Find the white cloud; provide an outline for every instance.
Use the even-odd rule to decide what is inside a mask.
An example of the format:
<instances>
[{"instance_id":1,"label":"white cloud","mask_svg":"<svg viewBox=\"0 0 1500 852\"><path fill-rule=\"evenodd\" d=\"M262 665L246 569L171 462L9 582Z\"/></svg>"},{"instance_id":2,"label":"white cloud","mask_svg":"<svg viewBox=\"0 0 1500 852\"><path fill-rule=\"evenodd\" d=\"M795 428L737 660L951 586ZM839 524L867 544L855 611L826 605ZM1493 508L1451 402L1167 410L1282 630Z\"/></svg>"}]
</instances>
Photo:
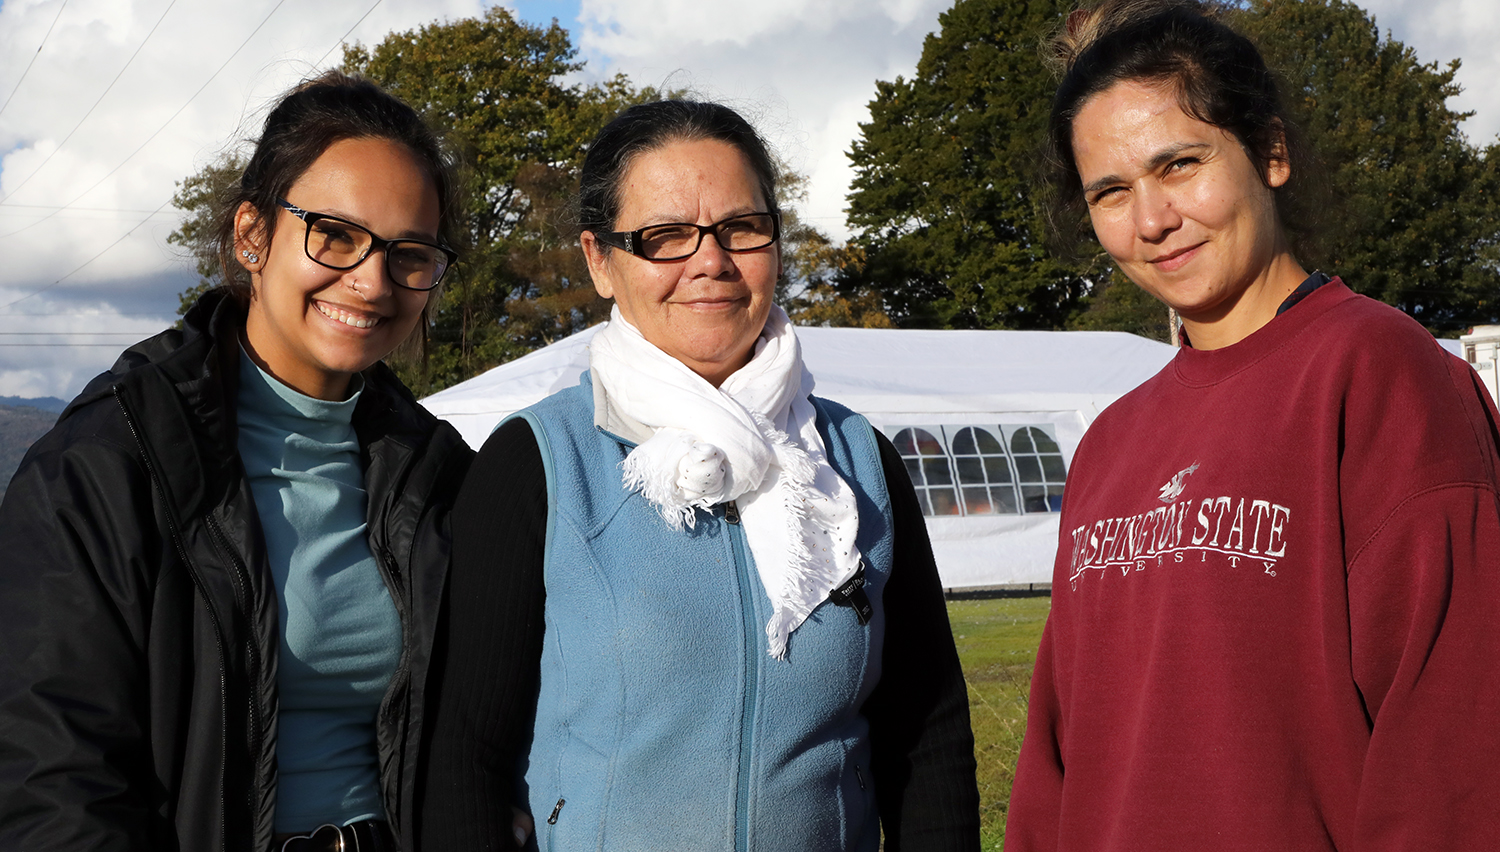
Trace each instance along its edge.
<instances>
[{"instance_id":1,"label":"white cloud","mask_svg":"<svg viewBox=\"0 0 1500 852\"><path fill-rule=\"evenodd\" d=\"M1364 0L1359 4L1372 13L1383 34L1389 31L1394 37L1413 49L1422 62L1437 62L1441 69L1454 58L1463 60L1456 80L1465 91L1449 102L1453 109L1476 113L1463 126L1473 144L1484 146L1496 142L1500 129L1500 87L1494 84L1500 77L1500 52L1494 49L1500 41L1500 7L1492 0Z\"/></svg>"},{"instance_id":2,"label":"white cloud","mask_svg":"<svg viewBox=\"0 0 1500 852\"><path fill-rule=\"evenodd\" d=\"M583 0L577 41L593 75L624 71L637 84L688 88L698 95L722 100L746 113L787 161L810 178L807 215L834 236L847 236L843 208L852 170L845 155L858 133L857 122L868 119L867 103L875 96L875 81L910 75L915 68L925 35L937 27L937 16L951 4L946 0L767 0L756 5L699 3L688 0Z\"/></svg>"},{"instance_id":3,"label":"white cloud","mask_svg":"<svg viewBox=\"0 0 1500 852\"><path fill-rule=\"evenodd\" d=\"M252 134L268 102L325 57L337 62L339 38L374 5L350 38L372 45L391 31L479 13L494 0L338 0L323 3L271 0L69 0L58 17L63 0L0 0L0 104L11 93L29 61L36 60L0 120L0 345L25 341L19 332L51 331L149 333L172 319L179 291L193 281L188 262L164 240L178 221L170 209L148 216L174 192L175 182L201 168L235 140ZM924 40L952 0L762 0L756 4L671 0L586 0L551 4L533 0L505 0L569 26L592 79L623 70L636 83L680 87L732 103L753 118L784 157L810 178L807 214L834 236L846 235L843 209L851 171L846 156L879 80L912 75ZM1500 53L1500 16L1492 0L1368 0L1363 4L1425 61L1464 58L1459 80L1466 90L1452 105L1477 111L1466 130L1481 145L1500 132ZM71 394L115 356L114 348L0 346L0 394ZM5 304L47 286L102 251L101 257L67 280L10 306ZM244 48L198 96L193 95L242 43Z\"/></svg>"},{"instance_id":4,"label":"white cloud","mask_svg":"<svg viewBox=\"0 0 1500 852\"><path fill-rule=\"evenodd\" d=\"M439 19L479 14L482 0L341 0L328 3L264 0L230 3L204 0L67 0L4 0L0 5L0 101L16 92L0 116L0 286L0 395L72 395L88 377L111 364L119 346L35 346L69 340L98 341L101 330L142 337L174 319L178 292L193 281L190 265L165 239L178 222L171 207L150 215L173 195L176 182L200 169L240 138L252 135L267 103L296 80L340 59L339 39L373 7L349 38L373 44L390 31L409 29ZM74 331L75 337L38 338L36 331ZM60 283L54 283L97 255L97 259Z\"/></svg>"}]
</instances>

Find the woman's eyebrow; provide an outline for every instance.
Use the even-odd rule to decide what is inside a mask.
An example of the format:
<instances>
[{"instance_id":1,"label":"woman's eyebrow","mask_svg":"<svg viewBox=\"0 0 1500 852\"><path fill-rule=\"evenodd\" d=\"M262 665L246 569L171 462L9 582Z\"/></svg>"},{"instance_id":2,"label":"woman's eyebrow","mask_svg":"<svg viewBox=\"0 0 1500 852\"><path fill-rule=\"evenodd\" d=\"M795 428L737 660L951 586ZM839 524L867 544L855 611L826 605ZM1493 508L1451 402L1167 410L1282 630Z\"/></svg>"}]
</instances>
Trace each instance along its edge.
<instances>
[{"instance_id":1,"label":"woman's eyebrow","mask_svg":"<svg viewBox=\"0 0 1500 852\"><path fill-rule=\"evenodd\" d=\"M1189 151L1204 149L1210 147L1207 143L1199 142L1185 142L1171 146L1156 153L1146 162L1144 171L1148 173L1155 172L1161 168ZM1118 183L1123 182L1123 178L1117 175L1107 175L1091 182L1083 187L1084 194L1091 194L1108 186Z\"/></svg>"}]
</instances>

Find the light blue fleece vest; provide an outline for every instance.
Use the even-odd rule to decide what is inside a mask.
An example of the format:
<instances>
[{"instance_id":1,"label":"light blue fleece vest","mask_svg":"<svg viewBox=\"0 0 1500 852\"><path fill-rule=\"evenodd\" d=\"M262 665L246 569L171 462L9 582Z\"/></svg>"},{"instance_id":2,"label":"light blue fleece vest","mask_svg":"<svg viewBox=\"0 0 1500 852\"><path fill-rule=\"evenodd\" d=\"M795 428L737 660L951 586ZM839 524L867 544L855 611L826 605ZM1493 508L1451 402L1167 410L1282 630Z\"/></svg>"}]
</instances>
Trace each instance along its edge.
<instances>
[{"instance_id":1,"label":"light blue fleece vest","mask_svg":"<svg viewBox=\"0 0 1500 852\"><path fill-rule=\"evenodd\" d=\"M540 692L530 753L522 769L540 850L555 852L642 850L737 850L741 852L875 852L879 834L870 764L869 728L859 710L879 679L884 623L881 595L890 572L892 548L890 503L872 429L863 418L836 404L814 399L831 464L854 488L861 521L857 541L866 561L866 590L875 611L869 625L859 625L854 609L825 602L791 635L786 661L769 657L765 629L772 612L739 526L728 522L721 506L711 516L700 511L694 530L673 533L650 503L622 486L620 465L631 445L594 427L592 390L586 373L582 383L519 413L534 429L546 467L549 501L545 567L546 601Z\"/></svg>"}]
</instances>

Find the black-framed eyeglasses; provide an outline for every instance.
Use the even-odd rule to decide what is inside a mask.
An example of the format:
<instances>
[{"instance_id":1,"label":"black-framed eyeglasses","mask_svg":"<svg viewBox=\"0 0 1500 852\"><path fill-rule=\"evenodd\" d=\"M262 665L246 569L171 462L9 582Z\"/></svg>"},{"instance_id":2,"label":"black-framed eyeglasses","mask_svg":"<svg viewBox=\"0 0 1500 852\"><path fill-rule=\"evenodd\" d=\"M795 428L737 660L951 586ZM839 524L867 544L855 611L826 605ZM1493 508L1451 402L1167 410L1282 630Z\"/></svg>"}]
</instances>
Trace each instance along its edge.
<instances>
[{"instance_id":1,"label":"black-framed eyeglasses","mask_svg":"<svg viewBox=\"0 0 1500 852\"><path fill-rule=\"evenodd\" d=\"M342 271L357 267L375 250L384 250L386 270L395 284L408 289L422 291L430 290L437 286L445 272L457 259L457 253L443 246L421 240L381 238L361 225L327 214L307 211L279 198L277 203L306 224L304 248L308 258L325 267Z\"/></svg>"},{"instance_id":2,"label":"black-framed eyeglasses","mask_svg":"<svg viewBox=\"0 0 1500 852\"><path fill-rule=\"evenodd\" d=\"M594 232L597 241L650 261L667 262L685 259L696 253L705 235L712 235L719 246L727 252L736 253L750 252L768 247L779 239L779 213L764 212L734 216L709 225L686 223L666 223L626 232Z\"/></svg>"}]
</instances>

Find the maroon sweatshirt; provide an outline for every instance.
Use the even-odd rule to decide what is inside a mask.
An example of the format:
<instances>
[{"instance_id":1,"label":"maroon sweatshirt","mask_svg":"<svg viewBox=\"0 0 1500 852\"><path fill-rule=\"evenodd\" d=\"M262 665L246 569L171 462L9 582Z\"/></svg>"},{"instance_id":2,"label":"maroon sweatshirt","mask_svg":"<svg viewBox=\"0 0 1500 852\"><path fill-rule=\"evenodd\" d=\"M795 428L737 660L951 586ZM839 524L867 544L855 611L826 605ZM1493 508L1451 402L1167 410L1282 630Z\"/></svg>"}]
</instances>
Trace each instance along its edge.
<instances>
[{"instance_id":1,"label":"maroon sweatshirt","mask_svg":"<svg viewBox=\"0 0 1500 852\"><path fill-rule=\"evenodd\" d=\"M1078 447L1064 497L1051 611L1034 672L1028 722L1008 816L1006 849L1159 852L1166 850L1500 850L1500 504L1497 500L1496 412L1470 367L1447 353L1415 321L1334 281L1234 346L1212 351L1183 350L1163 371L1101 414Z\"/></svg>"}]
</instances>

